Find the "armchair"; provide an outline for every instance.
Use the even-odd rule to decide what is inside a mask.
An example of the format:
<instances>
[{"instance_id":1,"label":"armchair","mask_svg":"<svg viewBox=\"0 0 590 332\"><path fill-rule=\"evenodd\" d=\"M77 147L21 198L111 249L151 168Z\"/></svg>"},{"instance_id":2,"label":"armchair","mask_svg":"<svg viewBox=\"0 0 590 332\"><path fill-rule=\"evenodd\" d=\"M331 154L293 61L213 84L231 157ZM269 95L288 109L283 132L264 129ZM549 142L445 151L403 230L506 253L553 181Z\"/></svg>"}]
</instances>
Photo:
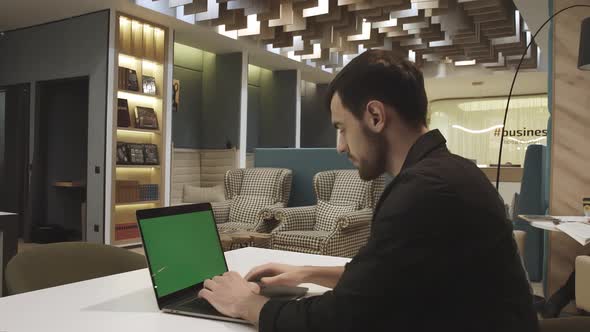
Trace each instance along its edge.
<instances>
[{"instance_id":1,"label":"armchair","mask_svg":"<svg viewBox=\"0 0 590 332\"><path fill-rule=\"evenodd\" d=\"M356 170L334 170L317 173L314 177L313 184L315 194L318 200L318 205L289 208L274 208L271 212L280 225L271 232L271 248L315 254L349 257L353 257L366 242L369 236L374 207L384 188L384 176L372 181L365 181L361 180Z\"/></svg>"},{"instance_id":2,"label":"armchair","mask_svg":"<svg viewBox=\"0 0 590 332\"><path fill-rule=\"evenodd\" d=\"M285 207L289 200L292 178L292 170L275 168L248 168L230 170L225 174L224 183L226 200L222 202L215 202L211 203L219 230L242 230L269 233L276 224L269 220L271 216L270 212L272 208Z\"/></svg>"}]
</instances>

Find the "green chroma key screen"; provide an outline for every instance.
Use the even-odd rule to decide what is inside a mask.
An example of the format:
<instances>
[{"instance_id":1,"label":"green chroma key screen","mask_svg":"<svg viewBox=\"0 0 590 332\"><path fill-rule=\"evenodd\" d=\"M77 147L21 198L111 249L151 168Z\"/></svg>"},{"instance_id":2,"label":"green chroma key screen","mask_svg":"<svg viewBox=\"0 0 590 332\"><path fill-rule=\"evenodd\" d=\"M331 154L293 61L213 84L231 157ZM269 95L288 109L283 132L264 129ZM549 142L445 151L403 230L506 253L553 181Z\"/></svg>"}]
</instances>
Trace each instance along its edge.
<instances>
[{"instance_id":1,"label":"green chroma key screen","mask_svg":"<svg viewBox=\"0 0 590 332\"><path fill-rule=\"evenodd\" d=\"M140 220L142 235L144 239L146 254L148 255L158 298L165 296L204 281L206 279L222 274L227 271L214 220L211 211L202 211L183 214L159 217Z\"/></svg>"}]
</instances>

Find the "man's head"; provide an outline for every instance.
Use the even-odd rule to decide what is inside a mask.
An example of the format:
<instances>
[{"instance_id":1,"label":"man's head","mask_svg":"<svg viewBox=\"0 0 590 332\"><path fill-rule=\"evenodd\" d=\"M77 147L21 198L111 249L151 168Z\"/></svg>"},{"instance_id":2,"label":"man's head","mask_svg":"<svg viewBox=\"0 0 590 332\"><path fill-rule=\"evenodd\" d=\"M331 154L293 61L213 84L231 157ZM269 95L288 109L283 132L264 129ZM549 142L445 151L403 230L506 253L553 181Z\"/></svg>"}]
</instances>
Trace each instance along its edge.
<instances>
[{"instance_id":1,"label":"man's head","mask_svg":"<svg viewBox=\"0 0 590 332\"><path fill-rule=\"evenodd\" d=\"M410 132L421 132L426 127L427 101L422 73L410 62L399 58L389 51L371 50L358 56L340 71L328 88L327 103L331 112L332 122L338 131L338 144L337 148L340 153L347 153L352 162L359 170L360 177L366 180L374 179L386 171L387 158L392 149L391 140Z\"/></svg>"}]
</instances>

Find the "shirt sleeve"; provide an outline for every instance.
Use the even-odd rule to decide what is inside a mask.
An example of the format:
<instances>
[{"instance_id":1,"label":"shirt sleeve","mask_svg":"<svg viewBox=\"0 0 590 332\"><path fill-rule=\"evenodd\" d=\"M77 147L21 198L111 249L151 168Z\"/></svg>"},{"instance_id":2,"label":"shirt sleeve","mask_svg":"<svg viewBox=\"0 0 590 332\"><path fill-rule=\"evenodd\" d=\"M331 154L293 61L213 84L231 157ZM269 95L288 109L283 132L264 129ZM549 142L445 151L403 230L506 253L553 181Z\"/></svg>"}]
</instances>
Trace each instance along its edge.
<instances>
[{"instance_id":1,"label":"shirt sleeve","mask_svg":"<svg viewBox=\"0 0 590 332\"><path fill-rule=\"evenodd\" d=\"M369 331L382 329L383 319L395 319L401 323L405 319L409 319L403 310L414 305L418 308L420 301L428 301L423 298L416 298L414 290L419 286L422 292L435 291L434 285L441 281L428 269L444 268L446 262L437 243L443 239L440 226L428 228L435 215L452 208L448 203L450 197L436 179L420 176L413 176L406 179L400 179L396 187L396 196L404 199L385 199L381 207L378 219L373 222L373 231L368 243L346 267L340 280L334 290L318 296L295 301L280 301L272 300L266 303L261 312L259 319L259 328L261 332Z\"/></svg>"}]
</instances>

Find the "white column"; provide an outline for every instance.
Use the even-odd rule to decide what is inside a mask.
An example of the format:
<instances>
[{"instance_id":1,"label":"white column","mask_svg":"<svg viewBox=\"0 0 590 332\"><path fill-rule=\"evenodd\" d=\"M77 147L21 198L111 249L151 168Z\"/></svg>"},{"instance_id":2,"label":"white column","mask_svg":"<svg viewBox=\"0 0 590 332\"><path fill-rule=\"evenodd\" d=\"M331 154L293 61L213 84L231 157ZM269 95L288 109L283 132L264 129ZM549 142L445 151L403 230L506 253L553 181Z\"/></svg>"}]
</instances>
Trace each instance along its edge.
<instances>
[{"instance_id":1,"label":"white column","mask_svg":"<svg viewBox=\"0 0 590 332\"><path fill-rule=\"evenodd\" d=\"M173 71L174 57L174 31L170 28L168 31L168 42L166 46L167 58L167 62L164 64L165 66L166 77L164 78L165 86L165 91L163 97L165 98L163 107L166 111L164 112L166 117L165 123L166 127L164 131L165 162L163 183L164 187L164 206L170 206L171 186L172 149L172 98L171 100L172 92Z\"/></svg>"},{"instance_id":2,"label":"white column","mask_svg":"<svg viewBox=\"0 0 590 332\"><path fill-rule=\"evenodd\" d=\"M114 101L115 95L114 95L115 55L116 40L115 36L116 26L118 24L116 11L110 10L109 29L108 57L107 88L106 119L106 135L105 140L107 143L105 147L105 165L104 170L105 178L104 225L103 223L104 244L111 244L111 230L112 194L113 190L112 186L113 172L113 129L113 123ZM87 232L93 232L92 227L87 227Z\"/></svg>"},{"instance_id":3,"label":"white column","mask_svg":"<svg viewBox=\"0 0 590 332\"><path fill-rule=\"evenodd\" d=\"M247 129L248 115L247 113L248 103L248 54L246 51L242 52L241 82L240 105L240 116L239 151L239 168L246 168L247 137Z\"/></svg>"},{"instance_id":4,"label":"white column","mask_svg":"<svg viewBox=\"0 0 590 332\"><path fill-rule=\"evenodd\" d=\"M301 81L301 72L298 68L296 78L296 120L295 136L296 134L295 141L295 148L301 148Z\"/></svg>"}]
</instances>

